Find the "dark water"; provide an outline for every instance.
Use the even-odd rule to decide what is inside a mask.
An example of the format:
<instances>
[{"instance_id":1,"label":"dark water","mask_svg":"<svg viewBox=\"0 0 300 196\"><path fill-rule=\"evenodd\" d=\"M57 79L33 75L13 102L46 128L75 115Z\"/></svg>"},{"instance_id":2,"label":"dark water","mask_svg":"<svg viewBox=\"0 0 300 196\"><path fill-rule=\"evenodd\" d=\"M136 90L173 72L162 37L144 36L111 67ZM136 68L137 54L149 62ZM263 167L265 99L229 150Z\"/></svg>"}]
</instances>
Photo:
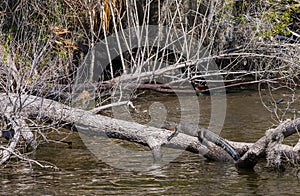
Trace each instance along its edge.
<instances>
[{"instance_id":1,"label":"dark water","mask_svg":"<svg viewBox=\"0 0 300 196\"><path fill-rule=\"evenodd\" d=\"M61 170L57 171L34 168L32 171L28 165L23 165L16 167L8 166L0 169L1 173L1 183L0 195L126 195L250 195L300 195L300 185L299 180L296 176L296 169L290 169L285 172L271 171L265 167L266 162L262 161L256 166L254 171L239 171L231 164L208 161L199 155L186 152L181 153L177 158L162 167L153 166L150 170L141 172L124 170L113 167L100 160L89 151L81 140L78 134L74 134L67 140L73 142L72 148L68 148L66 144L47 144L41 146L33 157L38 160L45 160L55 164ZM227 95L227 111L226 120L221 135L231 140L253 142L264 135L264 131L276 123L273 116L262 106L257 92L245 92ZM168 113L168 120L179 120L178 111L181 110L176 96L155 94L139 99L135 104L140 112L132 116L145 124L149 122L148 107L152 102L158 102L164 105ZM211 118L210 113L210 96L201 96L200 100L201 106L200 124L207 126ZM126 142L118 141L124 145L143 150L146 148L135 144L130 144ZM296 142L298 136L288 140L292 144ZM291 119L295 114L290 114ZM277 96L286 96L282 94Z\"/></svg>"}]
</instances>

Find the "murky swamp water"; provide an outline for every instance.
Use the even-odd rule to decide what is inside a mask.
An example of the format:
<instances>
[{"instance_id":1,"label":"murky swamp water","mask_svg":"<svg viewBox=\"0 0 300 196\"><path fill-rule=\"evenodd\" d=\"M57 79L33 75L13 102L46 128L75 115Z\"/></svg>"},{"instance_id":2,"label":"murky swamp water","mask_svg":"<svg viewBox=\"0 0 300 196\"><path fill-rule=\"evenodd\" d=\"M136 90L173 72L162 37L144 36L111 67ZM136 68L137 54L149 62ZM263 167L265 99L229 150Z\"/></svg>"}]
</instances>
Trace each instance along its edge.
<instances>
[{"instance_id":1,"label":"murky swamp water","mask_svg":"<svg viewBox=\"0 0 300 196\"><path fill-rule=\"evenodd\" d=\"M47 144L40 146L34 156L35 160L45 160L53 163L60 168L60 171L47 170L36 168L32 170L26 165L13 168L9 166L0 169L1 175L0 185L1 183L0 195L118 195L243 195L300 195L300 182L296 175L296 170L292 169L282 172L271 171L265 167L266 162L261 162L256 166L254 171L239 171L231 164L208 161L200 155L187 152L183 152L175 159L162 167L156 167L144 172L122 170L109 165L92 154L85 146L78 134L74 134L66 140L74 142L71 149L64 144ZM275 123L270 113L262 105L257 92L232 93L227 95L227 107L225 123L221 132L221 136L234 141L254 142L262 136L266 130ZM138 108L140 113L133 115L134 119L142 123L148 123L149 119L147 112L151 103L158 102L159 106L164 105L168 115L168 120L175 121L180 120L179 110L182 110L176 96L170 95L153 94L140 98L134 103ZM200 96L200 124L205 126L209 124L211 118L210 111L210 96ZM127 145L131 148L146 148L127 142L118 141L123 145ZM288 140L292 145L298 140L297 136ZM192 119L192 115L183 120ZM189 95L184 98L189 99Z\"/></svg>"}]
</instances>

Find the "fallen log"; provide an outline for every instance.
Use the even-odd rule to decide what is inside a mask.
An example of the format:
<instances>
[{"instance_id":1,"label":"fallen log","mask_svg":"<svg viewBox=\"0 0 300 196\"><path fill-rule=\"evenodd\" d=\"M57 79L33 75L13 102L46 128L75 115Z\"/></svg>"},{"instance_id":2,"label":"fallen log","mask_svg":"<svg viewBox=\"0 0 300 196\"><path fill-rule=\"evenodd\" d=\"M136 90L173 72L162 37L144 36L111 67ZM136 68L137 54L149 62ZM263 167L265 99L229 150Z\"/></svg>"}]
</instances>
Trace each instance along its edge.
<instances>
[{"instance_id":1,"label":"fallen log","mask_svg":"<svg viewBox=\"0 0 300 196\"><path fill-rule=\"evenodd\" d=\"M229 161L233 162L233 160L222 148L215 146L210 150L199 142L197 138L180 132L176 137L173 137L170 141L169 137L173 132L166 129L151 127L133 122L124 121L96 114L90 111L86 111L81 109L71 107L52 100L46 99L39 97L28 95L4 94L0 94L0 108L1 114L5 114L8 111L18 111L20 116L36 119L45 119L62 123L63 124L67 123L82 127L88 127L88 129L77 129L87 134L98 135L105 135L109 137L122 139L138 143L149 146L150 149L156 151L162 146L167 146L175 148L184 149L192 152L201 154L210 160L221 161Z\"/></svg>"},{"instance_id":2,"label":"fallen log","mask_svg":"<svg viewBox=\"0 0 300 196\"><path fill-rule=\"evenodd\" d=\"M297 132L300 127L300 119L285 122L274 129L267 131L268 135L263 137L255 143L247 143L227 141L239 154L242 157L236 161L222 148L209 141L209 148L199 142L198 138L194 136L195 130L189 130L192 134L188 134L180 132L176 134L170 130L143 125L133 122L124 121L96 114L92 112L68 106L55 101L30 95L4 94L0 94L0 111L2 115L13 114L17 114L23 118L40 119L45 119L57 122L61 124L66 124L66 123L80 127L85 127L88 129L76 129L84 134L103 135L114 138L117 138L146 145L151 149L155 159L160 159L162 154L161 147L164 146L183 149L192 152L201 154L208 159L216 161L225 161L235 163L238 168L253 168L261 157L265 156L272 151L280 154L299 162L298 152L299 148L281 144L281 140L277 139L279 135L283 135L283 138ZM277 142L276 148L273 149L272 142Z\"/></svg>"}]
</instances>

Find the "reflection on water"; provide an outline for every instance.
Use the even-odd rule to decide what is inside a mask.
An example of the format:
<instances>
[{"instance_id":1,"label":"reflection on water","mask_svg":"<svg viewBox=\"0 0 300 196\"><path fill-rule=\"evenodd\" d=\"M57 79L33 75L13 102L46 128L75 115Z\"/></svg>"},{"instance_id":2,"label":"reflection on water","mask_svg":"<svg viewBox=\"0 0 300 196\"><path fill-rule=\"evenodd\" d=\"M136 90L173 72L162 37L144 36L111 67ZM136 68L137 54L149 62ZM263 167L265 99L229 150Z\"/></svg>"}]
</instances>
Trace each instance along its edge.
<instances>
[{"instance_id":1,"label":"reflection on water","mask_svg":"<svg viewBox=\"0 0 300 196\"><path fill-rule=\"evenodd\" d=\"M231 164L211 162L196 154L184 152L169 164L159 167L154 164L148 172L140 172L128 171L115 168L96 158L84 145L76 133L70 139L73 143L73 148L69 148L63 144L49 144L41 146L34 155L35 159L49 161L56 164L62 170L58 171L36 169L32 171L25 165L12 168L8 167L0 169L1 173L1 184L0 195L10 194L15 195L117 195L125 194L140 195L148 194L161 195L238 195L298 195L300 191L299 182L293 170L282 173L266 170L264 162L259 163L254 171L239 171ZM262 106L256 92L248 92L240 94L228 94L227 99L227 113L225 125L221 133L222 136L231 140L252 142L264 135L264 131L274 123L270 114ZM168 113L168 119L175 121L179 119L178 114L179 107L175 96L156 96L145 99L140 99L135 104L139 106L141 110L146 110L153 100L164 104ZM199 97L201 105L200 124L207 126L210 118L209 105L210 100L209 96ZM145 113L139 113L134 119L139 117L141 122L148 123L150 120ZM117 141L125 145L145 151L145 148L137 145L122 141Z\"/></svg>"}]
</instances>

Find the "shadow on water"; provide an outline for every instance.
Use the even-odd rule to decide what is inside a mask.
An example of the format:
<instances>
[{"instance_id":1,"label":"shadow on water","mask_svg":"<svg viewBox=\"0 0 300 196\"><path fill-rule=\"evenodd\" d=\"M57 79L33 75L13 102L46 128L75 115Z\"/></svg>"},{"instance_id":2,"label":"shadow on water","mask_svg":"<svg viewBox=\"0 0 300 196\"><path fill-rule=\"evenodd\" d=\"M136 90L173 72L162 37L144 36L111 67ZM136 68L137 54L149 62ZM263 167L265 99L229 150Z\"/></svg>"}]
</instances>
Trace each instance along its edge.
<instances>
[{"instance_id":1,"label":"shadow on water","mask_svg":"<svg viewBox=\"0 0 300 196\"><path fill-rule=\"evenodd\" d=\"M74 134L70 139L73 143L73 147L69 148L64 144L49 144L40 146L33 158L40 160L45 160L53 163L62 169L58 171L38 169L30 170L27 164L14 167L8 166L0 169L1 175L1 184L0 195L119 195L123 194L142 195L150 194L155 195L256 195L298 195L300 191L299 182L294 171L287 171L283 173L265 170L265 162L259 163L254 171L239 171L231 164L208 161L199 155L183 151L180 156L168 164L162 167L154 167L146 172L140 172L128 171L115 168L98 159L86 148L78 135ZM268 129L273 123L270 114L262 106L256 92L247 92L239 94L228 94L227 99L227 113L225 125L221 133L222 136L231 140L254 142L264 134L264 130ZM168 118L175 121L178 117L178 102L174 96L156 96L145 99L140 99L135 103L143 112L148 107L151 101L158 101L168 108ZM209 96L204 96L199 98L202 105L200 124L207 125L210 118L208 106L210 101ZM135 148L145 148L125 141L117 141ZM137 117L146 117L140 121L148 122L146 113L139 113Z\"/></svg>"}]
</instances>

